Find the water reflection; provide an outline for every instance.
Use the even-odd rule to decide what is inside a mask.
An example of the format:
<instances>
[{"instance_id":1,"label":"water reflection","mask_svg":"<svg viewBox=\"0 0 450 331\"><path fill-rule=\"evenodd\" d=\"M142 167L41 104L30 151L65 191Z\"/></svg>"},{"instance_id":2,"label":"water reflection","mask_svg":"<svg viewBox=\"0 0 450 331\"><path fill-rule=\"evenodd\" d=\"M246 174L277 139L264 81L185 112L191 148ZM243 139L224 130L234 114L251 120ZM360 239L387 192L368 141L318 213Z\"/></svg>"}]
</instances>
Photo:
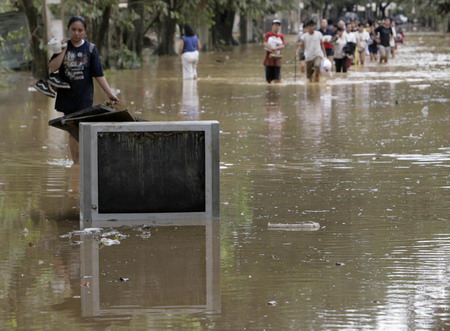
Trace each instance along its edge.
<instances>
[{"instance_id":1,"label":"water reflection","mask_svg":"<svg viewBox=\"0 0 450 331\"><path fill-rule=\"evenodd\" d=\"M183 80L182 97L182 101L181 105L180 114L183 120L200 120L199 105L199 97L197 87L197 80Z\"/></svg>"},{"instance_id":2,"label":"water reflection","mask_svg":"<svg viewBox=\"0 0 450 331\"><path fill-rule=\"evenodd\" d=\"M188 226L184 222L166 227L165 222L152 222L151 224L130 229L119 228L121 237L120 245L104 246L100 241L108 233L81 235L81 303L83 316L127 315L155 313L185 314L220 311L220 247L218 221L207 221ZM117 222L117 227L127 222Z\"/></svg>"},{"instance_id":3,"label":"water reflection","mask_svg":"<svg viewBox=\"0 0 450 331\"><path fill-rule=\"evenodd\" d=\"M265 102L266 106L266 115L265 119L266 129L266 135L268 139L268 145L270 150L272 154L278 158L282 156L280 153L283 139L284 127L286 118L282 111L281 100L281 92L279 86L269 86L266 91L266 98Z\"/></svg>"}]
</instances>

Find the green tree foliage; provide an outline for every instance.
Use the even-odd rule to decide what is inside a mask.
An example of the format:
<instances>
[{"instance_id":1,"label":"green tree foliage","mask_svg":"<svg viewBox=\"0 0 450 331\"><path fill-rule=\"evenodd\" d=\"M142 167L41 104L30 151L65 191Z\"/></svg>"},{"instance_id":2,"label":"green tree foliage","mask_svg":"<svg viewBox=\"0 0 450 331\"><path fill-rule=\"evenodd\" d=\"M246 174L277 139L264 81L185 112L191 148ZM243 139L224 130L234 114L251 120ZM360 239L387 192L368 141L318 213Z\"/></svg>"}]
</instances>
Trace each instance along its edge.
<instances>
[{"instance_id":1,"label":"green tree foliage","mask_svg":"<svg viewBox=\"0 0 450 331\"><path fill-rule=\"evenodd\" d=\"M232 34L233 22L237 12L242 16L241 24L246 24L249 17L254 25L261 25L263 17L282 11L288 11L299 7L300 0L281 0L277 1L265 0L63 0L65 16L82 15L88 20L88 39L96 44L106 65L126 66L135 63L141 56L146 33L154 32L158 38L156 52L160 55L175 55L174 42L175 35L182 24L189 23L195 28L205 26L210 28L212 40L215 46L236 44ZM46 62L39 53L45 54L45 27L42 22L42 0L5 0L0 6L0 10L5 11L15 7L26 12L30 29L31 46L31 55L39 63ZM368 0L303 0L303 19L306 15L317 14L326 18L332 9L337 15L354 10L355 5L368 5ZM417 15L447 15L450 11L450 0L399 0L395 2L404 8L407 16L414 6ZM369 3L376 3L381 14L392 1L374 0ZM240 31L246 31L244 26ZM37 76L43 73L36 72Z\"/></svg>"},{"instance_id":2,"label":"green tree foliage","mask_svg":"<svg viewBox=\"0 0 450 331\"><path fill-rule=\"evenodd\" d=\"M278 11L291 9L298 2L285 0L278 2L274 2L266 0L234 0L212 0L211 5L213 15L212 36L213 42L215 46L226 45L235 45L237 44L232 35L232 31L235 15L238 11L242 17L249 15L254 20L262 19L266 15L270 15L275 13Z\"/></svg>"}]
</instances>

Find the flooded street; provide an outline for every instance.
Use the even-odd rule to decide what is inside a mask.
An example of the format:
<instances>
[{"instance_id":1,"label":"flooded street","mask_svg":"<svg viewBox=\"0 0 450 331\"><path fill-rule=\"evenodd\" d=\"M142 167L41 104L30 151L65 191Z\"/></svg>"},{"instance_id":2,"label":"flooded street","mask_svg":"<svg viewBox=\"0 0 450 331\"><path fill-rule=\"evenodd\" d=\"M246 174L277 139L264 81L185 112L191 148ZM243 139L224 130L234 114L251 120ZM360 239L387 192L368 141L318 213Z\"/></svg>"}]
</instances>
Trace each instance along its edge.
<instances>
[{"instance_id":1,"label":"flooded street","mask_svg":"<svg viewBox=\"0 0 450 331\"><path fill-rule=\"evenodd\" d=\"M201 53L198 81L182 82L180 59L171 57L150 60L141 69L109 72L105 76L133 115L152 121L213 120L220 121L221 215L219 224L180 226L123 227L105 230L101 235L79 234L79 168L70 162L66 133L48 126L48 120L62 115L53 110L54 99L26 89L35 82L29 73L7 74L11 88L0 90L0 277L0 329L53 330L61 328L91 330L154 330L161 329L194 330L212 329L249 330L401 330L414 329L445 330L450 328L450 88L450 43L437 35L417 34L406 38L395 59L383 66L373 63L351 69L346 76L321 77L320 84L309 84L293 61L295 47L291 44L284 52L283 83L277 86L265 84L261 45L242 46L225 53ZM316 222L321 225L318 231L290 231L268 228L268 223L293 223ZM96 104L106 99L96 84Z\"/></svg>"}]
</instances>

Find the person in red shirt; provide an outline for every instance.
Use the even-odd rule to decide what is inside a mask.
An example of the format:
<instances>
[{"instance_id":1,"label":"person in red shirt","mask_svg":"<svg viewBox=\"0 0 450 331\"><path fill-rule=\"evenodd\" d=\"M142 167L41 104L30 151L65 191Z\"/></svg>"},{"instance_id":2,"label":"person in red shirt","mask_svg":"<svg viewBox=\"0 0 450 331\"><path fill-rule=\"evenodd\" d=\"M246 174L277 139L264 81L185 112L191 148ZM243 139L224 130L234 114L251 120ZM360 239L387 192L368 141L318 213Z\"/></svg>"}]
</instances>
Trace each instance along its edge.
<instances>
[{"instance_id":1,"label":"person in red shirt","mask_svg":"<svg viewBox=\"0 0 450 331\"><path fill-rule=\"evenodd\" d=\"M281 21L276 19L272 21L272 30L268 32L264 35L264 47L266 54L264 61L266 80L269 84L273 81L273 82L278 83L281 81L281 50L285 48L285 38L283 34L279 33L281 28Z\"/></svg>"},{"instance_id":2,"label":"person in red shirt","mask_svg":"<svg viewBox=\"0 0 450 331\"><path fill-rule=\"evenodd\" d=\"M323 42L326 52L327 58L331 61L333 61L334 51L334 47L332 43L331 44L331 40L334 35L334 34L328 26L328 22L327 19L323 19L322 18L320 27L318 31L322 33L322 35L326 38L323 38ZM325 36L329 36L330 37L325 37Z\"/></svg>"}]
</instances>

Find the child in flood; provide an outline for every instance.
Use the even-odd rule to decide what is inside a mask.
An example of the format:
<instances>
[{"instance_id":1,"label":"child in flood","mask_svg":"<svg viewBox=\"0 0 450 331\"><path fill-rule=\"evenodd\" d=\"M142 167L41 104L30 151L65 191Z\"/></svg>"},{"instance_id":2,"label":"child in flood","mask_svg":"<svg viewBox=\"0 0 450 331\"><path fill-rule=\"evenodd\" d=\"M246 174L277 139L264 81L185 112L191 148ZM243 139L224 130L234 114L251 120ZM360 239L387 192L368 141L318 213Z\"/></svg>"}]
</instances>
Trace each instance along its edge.
<instances>
[{"instance_id":1,"label":"child in flood","mask_svg":"<svg viewBox=\"0 0 450 331\"><path fill-rule=\"evenodd\" d=\"M62 50L60 54L54 54L49 64L50 73L58 71L61 79L70 85L70 89L60 89L57 94L55 108L58 111L62 112L66 115L91 107L93 103L94 86L93 85L93 78L95 78L110 100L116 102L120 100L113 94L109 85L104 75L97 49L94 44L84 40L87 30L86 22L84 18L80 16L75 16L69 19L68 27L70 39L67 43L67 47ZM69 136L69 147L74 163L78 163L79 155L79 149L78 142L71 136Z\"/></svg>"}]
</instances>

